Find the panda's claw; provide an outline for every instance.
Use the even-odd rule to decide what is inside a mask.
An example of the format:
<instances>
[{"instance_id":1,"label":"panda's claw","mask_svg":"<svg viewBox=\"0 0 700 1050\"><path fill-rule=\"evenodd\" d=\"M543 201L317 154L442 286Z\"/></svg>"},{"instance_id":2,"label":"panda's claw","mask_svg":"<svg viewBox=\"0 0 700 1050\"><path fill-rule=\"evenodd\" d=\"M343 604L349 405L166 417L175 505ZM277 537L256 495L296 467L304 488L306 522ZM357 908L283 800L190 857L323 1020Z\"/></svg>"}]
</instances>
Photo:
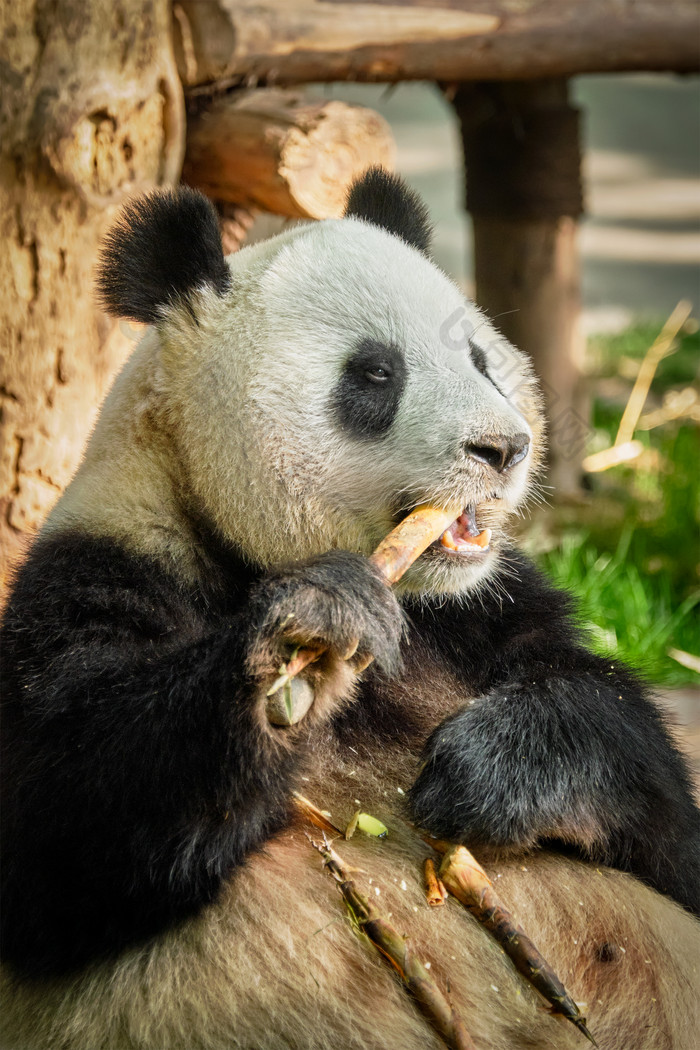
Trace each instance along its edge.
<instances>
[{"instance_id":1,"label":"panda's claw","mask_svg":"<svg viewBox=\"0 0 700 1050\"><path fill-rule=\"evenodd\" d=\"M346 662L351 660L355 655L358 649L360 641L359 636L354 636L351 640L343 656L343 658Z\"/></svg>"},{"instance_id":2,"label":"panda's claw","mask_svg":"<svg viewBox=\"0 0 700 1050\"><path fill-rule=\"evenodd\" d=\"M355 674L358 675L362 673L372 663L374 658L371 653L359 653L352 661L352 667Z\"/></svg>"},{"instance_id":3,"label":"panda's claw","mask_svg":"<svg viewBox=\"0 0 700 1050\"><path fill-rule=\"evenodd\" d=\"M333 551L305 562L297 563L271 573L258 584L252 598L253 610L247 662L248 670L264 687L266 700L272 700L274 718L279 718L277 699L293 679L303 671L316 693L315 714L320 716L338 701L347 700L353 695L356 676L374 661L384 673L392 673L400 666L400 647L404 626L403 611L378 571L363 555L340 551ZM280 668L280 656L285 662Z\"/></svg>"}]
</instances>

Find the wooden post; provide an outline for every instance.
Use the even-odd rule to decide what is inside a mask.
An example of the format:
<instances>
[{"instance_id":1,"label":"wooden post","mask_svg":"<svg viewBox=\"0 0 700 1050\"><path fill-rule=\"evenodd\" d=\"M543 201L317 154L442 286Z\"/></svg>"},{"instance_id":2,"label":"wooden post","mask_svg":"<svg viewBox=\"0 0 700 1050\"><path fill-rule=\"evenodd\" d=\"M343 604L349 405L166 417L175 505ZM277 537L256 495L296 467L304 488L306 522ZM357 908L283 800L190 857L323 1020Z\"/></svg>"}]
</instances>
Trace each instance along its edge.
<instances>
[{"instance_id":1,"label":"wooden post","mask_svg":"<svg viewBox=\"0 0 700 1050\"><path fill-rule=\"evenodd\" d=\"M580 477L580 464L589 424L582 397L580 378L583 345L579 330L580 301L577 221L582 209L578 113L568 102L566 80L549 81L489 83L461 87L453 99L462 129L467 179L467 206L473 221L477 301L507 338L531 355L545 388L550 426L550 460L549 481L559 493L577 491Z\"/></svg>"}]
</instances>

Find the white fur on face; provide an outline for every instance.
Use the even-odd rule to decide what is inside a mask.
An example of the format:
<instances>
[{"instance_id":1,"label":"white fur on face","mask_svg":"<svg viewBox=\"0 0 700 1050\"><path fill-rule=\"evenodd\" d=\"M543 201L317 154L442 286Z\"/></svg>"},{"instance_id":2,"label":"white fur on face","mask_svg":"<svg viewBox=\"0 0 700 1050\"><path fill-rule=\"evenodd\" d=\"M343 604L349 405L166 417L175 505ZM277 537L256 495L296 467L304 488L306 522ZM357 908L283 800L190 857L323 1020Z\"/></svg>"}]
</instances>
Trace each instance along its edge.
<instances>
[{"instance_id":1,"label":"white fur on face","mask_svg":"<svg viewBox=\"0 0 700 1050\"><path fill-rule=\"evenodd\" d=\"M504 519L525 499L541 443L541 413L529 361L509 345L434 264L396 238L359 220L338 220L301 227L230 257L232 288L224 297L204 290L188 309L173 309L159 329L160 348L150 367L156 407L145 424L169 435L169 451L135 470L176 472L196 507L253 560L264 565L310 556L335 547L370 552L401 515L420 502L462 507L476 503L478 525L495 527L495 551ZM407 383L393 425L379 438L358 437L340 428L330 405L331 395L357 345L367 338L401 350L407 367ZM495 565L495 552L481 559L446 556L423 559L406 575L406 588L436 592L471 590ZM500 476L464 455L465 443L481 444L490 435L512 436L530 434L535 453ZM469 333L485 354L495 385L475 367L466 342ZM121 491L134 482L132 476L116 482Z\"/></svg>"}]
</instances>

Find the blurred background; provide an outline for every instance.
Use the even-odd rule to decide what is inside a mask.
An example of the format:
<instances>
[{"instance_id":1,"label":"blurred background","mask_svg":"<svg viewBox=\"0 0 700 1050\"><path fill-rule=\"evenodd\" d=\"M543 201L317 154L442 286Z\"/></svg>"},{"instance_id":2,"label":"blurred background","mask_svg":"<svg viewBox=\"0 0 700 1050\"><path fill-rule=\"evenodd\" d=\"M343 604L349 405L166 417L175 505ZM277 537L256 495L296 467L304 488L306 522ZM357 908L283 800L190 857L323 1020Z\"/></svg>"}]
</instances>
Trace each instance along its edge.
<instances>
[{"instance_id":1,"label":"blurred background","mask_svg":"<svg viewBox=\"0 0 700 1050\"><path fill-rule=\"evenodd\" d=\"M587 334L623 329L635 319L664 321L680 298L697 304L700 281L700 81L693 76L629 75L576 77L571 82L572 102L581 108L586 211L583 218L580 243L583 266L584 326ZM474 292L471 224L465 210L465 177L459 127L453 108L435 86L423 83L405 83L394 86L332 84L315 88L329 98L339 98L373 108L389 121L396 141L396 168L428 202L435 224L435 259L473 298Z\"/></svg>"}]
</instances>

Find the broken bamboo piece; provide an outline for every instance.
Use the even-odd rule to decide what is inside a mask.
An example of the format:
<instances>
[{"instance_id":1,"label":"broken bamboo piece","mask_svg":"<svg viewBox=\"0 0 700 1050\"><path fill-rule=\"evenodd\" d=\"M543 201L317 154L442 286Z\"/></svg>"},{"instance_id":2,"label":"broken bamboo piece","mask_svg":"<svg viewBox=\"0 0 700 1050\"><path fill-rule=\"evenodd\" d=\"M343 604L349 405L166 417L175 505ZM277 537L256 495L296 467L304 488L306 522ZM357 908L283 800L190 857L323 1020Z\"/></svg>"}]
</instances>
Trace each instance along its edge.
<instances>
[{"instance_id":1,"label":"broken bamboo piece","mask_svg":"<svg viewBox=\"0 0 700 1050\"><path fill-rule=\"evenodd\" d=\"M577 1027L593 1045L597 1045L586 1024L586 1020L558 977L533 943L498 897L488 876L465 846L453 846L444 854L439 875L448 892L454 896L487 928L510 958L517 970L552 1004L553 1012L560 1014Z\"/></svg>"},{"instance_id":2,"label":"broken bamboo piece","mask_svg":"<svg viewBox=\"0 0 700 1050\"><path fill-rule=\"evenodd\" d=\"M424 865L424 873L426 900L429 906L433 907L442 906L447 895L447 892L441 880L438 876L432 858L426 858Z\"/></svg>"},{"instance_id":3,"label":"broken bamboo piece","mask_svg":"<svg viewBox=\"0 0 700 1050\"><path fill-rule=\"evenodd\" d=\"M365 934L379 952L394 968L400 977L406 989L414 999L428 1021L451 1050L477 1050L463 1023L437 984L434 978L418 957L408 940L389 923L349 877L350 871L325 838L322 843L310 840L315 849L321 854L325 868L335 880L354 920L361 932Z\"/></svg>"},{"instance_id":4,"label":"broken bamboo piece","mask_svg":"<svg viewBox=\"0 0 700 1050\"><path fill-rule=\"evenodd\" d=\"M327 812L321 810L316 806L307 798L298 792L294 791L293 796L297 809L306 816L312 824L324 832L341 838L345 833L339 828L333 824Z\"/></svg>"},{"instance_id":5,"label":"broken bamboo piece","mask_svg":"<svg viewBox=\"0 0 700 1050\"><path fill-rule=\"evenodd\" d=\"M461 513L461 509L452 508L447 510L427 504L418 506L393 529L379 545L369 559L382 575L388 585L395 584L431 543L435 541ZM291 659L280 669L280 673L267 692L268 706L268 719L277 725L292 725L301 719L310 705L295 707L289 688L291 680L307 666L323 654L325 647L310 647L297 649ZM276 695L281 689L285 690L285 704L280 704Z\"/></svg>"},{"instance_id":6,"label":"broken bamboo piece","mask_svg":"<svg viewBox=\"0 0 700 1050\"><path fill-rule=\"evenodd\" d=\"M391 128L381 115L368 108L336 100L309 99L300 91L262 89L225 95L188 119L186 149L182 178L212 198L289 217L321 219L342 217L351 183L371 167L394 168L395 146Z\"/></svg>"}]
</instances>

